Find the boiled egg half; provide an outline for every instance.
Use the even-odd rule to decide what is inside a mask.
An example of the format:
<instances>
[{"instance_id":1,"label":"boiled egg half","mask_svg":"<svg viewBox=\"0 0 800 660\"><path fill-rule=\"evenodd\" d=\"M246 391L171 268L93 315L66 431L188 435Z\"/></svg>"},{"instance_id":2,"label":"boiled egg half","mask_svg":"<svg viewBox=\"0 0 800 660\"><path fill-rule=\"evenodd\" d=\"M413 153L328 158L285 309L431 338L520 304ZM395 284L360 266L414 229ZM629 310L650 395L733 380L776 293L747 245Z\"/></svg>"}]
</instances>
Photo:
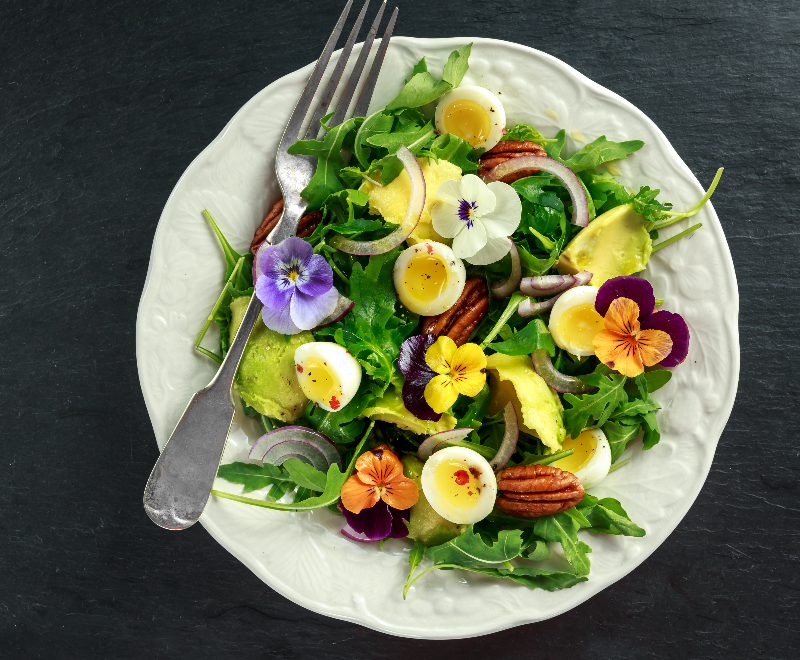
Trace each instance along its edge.
<instances>
[{"instance_id":1,"label":"boiled egg half","mask_svg":"<svg viewBox=\"0 0 800 660\"><path fill-rule=\"evenodd\" d=\"M325 410L332 412L340 409L349 403L355 395L360 385L362 374L361 365L344 347L332 342L310 342L297 347L294 358L298 381L304 395ZM275 387L281 387L278 382Z\"/></svg>"},{"instance_id":2,"label":"boiled egg half","mask_svg":"<svg viewBox=\"0 0 800 660\"><path fill-rule=\"evenodd\" d=\"M601 483L608 473L611 466L611 452L609 443L603 431L599 429L584 430L577 438L567 438L560 448L564 450L573 448L573 454L551 464L553 466L572 473L578 478L584 488L591 488Z\"/></svg>"},{"instance_id":3,"label":"boiled egg half","mask_svg":"<svg viewBox=\"0 0 800 660\"><path fill-rule=\"evenodd\" d=\"M475 148L490 149L500 141L506 121L504 109L498 98L487 89L477 86L461 86L444 95L438 102L435 113L435 125L438 133L451 133L463 139Z\"/></svg>"},{"instance_id":4,"label":"boiled egg half","mask_svg":"<svg viewBox=\"0 0 800 660\"><path fill-rule=\"evenodd\" d=\"M448 521L458 524L472 524L485 518L493 509L497 493L497 483L494 473L486 459L471 449L460 447L449 447L432 454L424 465L421 477L421 483L426 499L435 511Z\"/></svg>"},{"instance_id":5,"label":"boiled egg half","mask_svg":"<svg viewBox=\"0 0 800 660\"><path fill-rule=\"evenodd\" d=\"M451 248L444 244L432 241L423 241L404 250L394 263L393 280L399 298L403 305L414 313L427 316L436 316L450 309L462 294L466 279L466 270L462 261L456 257Z\"/></svg>"},{"instance_id":6,"label":"boiled egg half","mask_svg":"<svg viewBox=\"0 0 800 660\"><path fill-rule=\"evenodd\" d=\"M578 286L567 290L558 298L551 311L549 323L549 331L554 341L558 346L576 356L588 356L594 354L593 340L596 334L604 328L604 319L595 309L595 301L598 289L592 286Z\"/></svg>"}]
</instances>

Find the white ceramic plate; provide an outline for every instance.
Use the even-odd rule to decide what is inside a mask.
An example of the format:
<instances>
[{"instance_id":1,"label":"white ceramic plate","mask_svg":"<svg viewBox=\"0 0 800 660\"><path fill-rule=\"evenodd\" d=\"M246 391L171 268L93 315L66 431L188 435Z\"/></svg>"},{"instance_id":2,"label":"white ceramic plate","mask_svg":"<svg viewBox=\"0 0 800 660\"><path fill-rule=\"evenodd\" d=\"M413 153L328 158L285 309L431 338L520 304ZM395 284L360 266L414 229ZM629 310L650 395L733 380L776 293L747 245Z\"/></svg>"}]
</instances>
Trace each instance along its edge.
<instances>
[{"instance_id":1,"label":"white ceramic plate","mask_svg":"<svg viewBox=\"0 0 800 660\"><path fill-rule=\"evenodd\" d=\"M383 548L348 541L339 534L342 519L325 510L294 515L212 498L200 520L211 535L277 592L311 610L396 635L434 639L470 637L552 617L578 605L633 570L661 544L690 508L707 476L717 443L733 405L739 373L738 294L731 257L717 216L709 203L696 218L705 226L692 237L655 254L645 274L668 310L682 314L691 329L691 345L687 361L675 370L673 380L658 393L662 441L652 451L642 452L638 443L624 453L632 462L609 476L593 494L616 497L648 535L641 539L586 534L593 549L591 579L570 589L551 593L462 571L435 571L418 582L403 602L409 542L389 540ZM137 320L137 356L141 385L159 447L163 447L191 394L210 381L216 366L191 347L220 289L224 271L220 250L200 211L207 207L237 250L246 252L255 229L278 194L273 158L282 130L311 70L310 65L269 85L250 100L183 174L166 204L157 229ZM514 43L475 38L465 83L483 85L501 96L510 123L525 122L552 136L561 128L576 129L589 141L604 133L611 140L643 139L646 147L619 164L622 181L633 189L645 184L660 188L677 209L688 208L704 193L701 186L653 122L628 102L549 55ZM379 109L395 96L412 65L425 55L431 72L440 71L449 53L469 39L393 38L371 106ZM260 433L252 421L238 413L222 461L246 460L247 448ZM218 479L217 487L239 493L241 488ZM688 226L686 221L662 233L668 236ZM581 147L569 137L566 151Z\"/></svg>"}]
</instances>

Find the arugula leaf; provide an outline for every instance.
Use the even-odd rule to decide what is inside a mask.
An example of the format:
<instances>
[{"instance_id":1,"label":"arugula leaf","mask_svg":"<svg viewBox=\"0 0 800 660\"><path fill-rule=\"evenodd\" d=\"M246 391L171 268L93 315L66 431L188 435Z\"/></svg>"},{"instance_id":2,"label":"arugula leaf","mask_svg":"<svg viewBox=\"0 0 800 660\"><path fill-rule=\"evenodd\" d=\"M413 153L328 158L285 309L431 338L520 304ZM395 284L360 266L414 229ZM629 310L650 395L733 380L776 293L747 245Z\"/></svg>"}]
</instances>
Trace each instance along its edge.
<instances>
[{"instance_id":1,"label":"arugula leaf","mask_svg":"<svg viewBox=\"0 0 800 660\"><path fill-rule=\"evenodd\" d=\"M645 142L638 140L620 142L608 141L604 135L585 146L578 152L563 162L575 173L596 167L603 163L624 158L643 147Z\"/></svg>"},{"instance_id":2,"label":"arugula leaf","mask_svg":"<svg viewBox=\"0 0 800 660\"><path fill-rule=\"evenodd\" d=\"M371 152L368 141L373 136L391 131L394 123L394 117L381 111L379 111L365 119L360 127L356 135L354 143L354 153L362 167L368 168Z\"/></svg>"},{"instance_id":3,"label":"arugula leaf","mask_svg":"<svg viewBox=\"0 0 800 660\"><path fill-rule=\"evenodd\" d=\"M371 256L365 270L359 263L354 264L350 277L350 297L355 304L351 312L340 321L328 327L317 330L318 335L332 335L337 343L346 347L378 386L376 395L382 395L394 377L400 344L414 332L417 323L411 322L404 323L394 312L397 298L392 279L392 269L399 252L399 247L387 253Z\"/></svg>"},{"instance_id":4,"label":"arugula leaf","mask_svg":"<svg viewBox=\"0 0 800 660\"><path fill-rule=\"evenodd\" d=\"M646 536L646 531L632 522L619 501L613 498L598 499L590 495L586 494L581 502L576 508L581 510L591 523L589 530L593 532L638 537Z\"/></svg>"},{"instance_id":5,"label":"arugula leaf","mask_svg":"<svg viewBox=\"0 0 800 660\"><path fill-rule=\"evenodd\" d=\"M526 327L516 333L509 340L489 344L489 348L506 355L516 356L528 354L535 350L542 349L547 350L551 357L555 357L555 345L547 328L541 319L537 318L529 322Z\"/></svg>"},{"instance_id":6,"label":"arugula leaf","mask_svg":"<svg viewBox=\"0 0 800 660\"><path fill-rule=\"evenodd\" d=\"M566 133L565 129L561 129L557 134L554 140L544 145L545 150L548 156L563 163L564 162L561 157L561 153L566 142Z\"/></svg>"},{"instance_id":7,"label":"arugula leaf","mask_svg":"<svg viewBox=\"0 0 800 660\"><path fill-rule=\"evenodd\" d=\"M464 415L457 420L456 428L465 428L470 427L474 429L481 428L483 419L486 415L491 399L491 391L487 383L481 390L471 401Z\"/></svg>"},{"instance_id":8,"label":"arugula leaf","mask_svg":"<svg viewBox=\"0 0 800 660\"><path fill-rule=\"evenodd\" d=\"M657 369L657 370L643 373L647 384L648 391L651 393L656 391L668 383L672 376L672 372L667 369Z\"/></svg>"},{"instance_id":9,"label":"arugula leaf","mask_svg":"<svg viewBox=\"0 0 800 660\"><path fill-rule=\"evenodd\" d=\"M528 125L524 124L518 124L506 131L501 140L502 141L512 140L517 141L548 142L550 141L542 135L539 131Z\"/></svg>"},{"instance_id":10,"label":"arugula leaf","mask_svg":"<svg viewBox=\"0 0 800 660\"><path fill-rule=\"evenodd\" d=\"M427 104L437 99L459 85L468 68L468 60L472 44L470 43L455 51L451 52L444 67L443 79L437 82L427 70L427 65L423 71L419 62L414 68L415 72L396 97L386 106L386 110L391 110L405 108L416 108Z\"/></svg>"},{"instance_id":11,"label":"arugula leaf","mask_svg":"<svg viewBox=\"0 0 800 660\"><path fill-rule=\"evenodd\" d=\"M580 528L580 523L573 517L562 513L538 518L534 526L535 533L544 540L560 543L567 559L578 575L589 575L591 563L587 555L592 549L577 538L577 532Z\"/></svg>"},{"instance_id":12,"label":"arugula leaf","mask_svg":"<svg viewBox=\"0 0 800 660\"><path fill-rule=\"evenodd\" d=\"M280 467L270 464L257 465L253 463L236 462L219 466L217 476L232 483L243 484L245 493L269 487L268 495L277 499L283 496L287 490L294 486L294 482L288 474Z\"/></svg>"},{"instance_id":13,"label":"arugula leaf","mask_svg":"<svg viewBox=\"0 0 800 660\"><path fill-rule=\"evenodd\" d=\"M535 535L532 530L529 529L523 542L523 551L520 555L532 561L541 561L549 558L550 554L549 548L546 541Z\"/></svg>"},{"instance_id":14,"label":"arugula leaf","mask_svg":"<svg viewBox=\"0 0 800 660\"><path fill-rule=\"evenodd\" d=\"M436 160L446 160L461 168L462 173L467 173L477 171L478 167L476 163L469 158L470 154L474 156L477 152L468 142L452 134L446 133L437 137L426 152L422 152L418 155L431 157Z\"/></svg>"},{"instance_id":15,"label":"arugula leaf","mask_svg":"<svg viewBox=\"0 0 800 660\"><path fill-rule=\"evenodd\" d=\"M412 77L418 73L422 73L427 72L427 64L424 56L412 69L411 76ZM404 82L408 82L407 80Z\"/></svg>"},{"instance_id":16,"label":"arugula leaf","mask_svg":"<svg viewBox=\"0 0 800 660\"><path fill-rule=\"evenodd\" d=\"M460 566L469 565L477 565L489 563L502 563L519 556L522 549L522 530L505 530L500 532L498 539L493 545L487 545L480 536L474 532L473 526L469 526L463 534L441 545L430 547L425 552L425 556L437 564L446 563Z\"/></svg>"},{"instance_id":17,"label":"arugula leaf","mask_svg":"<svg viewBox=\"0 0 800 660\"><path fill-rule=\"evenodd\" d=\"M641 428L638 417L633 425L610 421L603 425L602 429L609 442L611 453L611 461L613 465L622 455L626 447L627 443L636 438Z\"/></svg>"},{"instance_id":18,"label":"arugula leaf","mask_svg":"<svg viewBox=\"0 0 800 660\"><path fill-rule=\"evenodd\" d=\"M408 589L412 580L413 574L423 559L425 554L426 547L422 542L415 540L413 546L410 551L409 558L409 564L410 570L406 581L404 587L403 595L405 600Z\"/></svg>"},{"instance_id":19,"label":"arugula leaf","mask_svg":"<svg viewBox=\"0 0 800 660\"><path fill-rule=\"evenodd\" d=\"M296 458L292 458L285 461L281 467L284 467L290 478L299 486L317 492L324 492L326 481L326 475L309 464Z\"/></svg>"},{"instance_id":20,"label":"arugula leaf","mask_svg":"<svg viewBox=\"0 0 800 660\"><path fill-rule=\"evenodd\" d=\"M650 449L660 442L660 433L654 411L642 415L642 419L644 428L643 445L643 450L647 450Z\"/></svg>"},{"instance_id":21,"label":"arugula leaf","mask_svg":"<svg viewBox=\"0 0 800 660\"><path fill-rule=\"evenodd\" d=\"M358 419L375 397L369 386L368 379L362 379L356 394L348 404L336 411L327 411L309 402L305 415L312 427L319 432L325 435L339 445L347 445L353 443L361 434L367 421Z\"/></svg>"},{"instance_id":22,"label":"arugula leaf","mask_svg":"<svg viewBox=\"0 0 800 660\"><path fill-rule=\"evenodd\" d=\"M588 424L589 419L593 418L598 426L603 426L617 407L628 401L628 396L624 388L627 378L621 374L609 373L595 373L581 377L587 384L597 387L599 391L578 396L568 393L564 395L564 399L571 407L564 409L564 424L568 435L575 439Z\"/></svg>"},{"instance_id":23,"label":"arugula leaf","mask_svg":"<svg viewBox=\"0 0 800 660\"><path fill-rule=\"evenodd\" d=\"M539 258L534 256L519 244L517 246L522 266L523 276L528 277L542 275L546 274L557 260L561 251L560 246L557 245L547 258Z\"/></svg>"},{"instance_id":24,"label":"arugula leaf","mask_svg":"<svg viewBox=\"0 0 800 660\"><path fill-rule=\"evenodd\" d=\"M354 117L330 130L321 141L317 140L300 140L296 142L289 148L288 153L295 155L305 155L317 157L317 165L316 170L309 183L301 193L302 197L309 200L309 208L319 207L331 194L342 190L343 186L337 175L345 164L341 152L345 138L362 119Z\"/></svg>"}]
</instances>

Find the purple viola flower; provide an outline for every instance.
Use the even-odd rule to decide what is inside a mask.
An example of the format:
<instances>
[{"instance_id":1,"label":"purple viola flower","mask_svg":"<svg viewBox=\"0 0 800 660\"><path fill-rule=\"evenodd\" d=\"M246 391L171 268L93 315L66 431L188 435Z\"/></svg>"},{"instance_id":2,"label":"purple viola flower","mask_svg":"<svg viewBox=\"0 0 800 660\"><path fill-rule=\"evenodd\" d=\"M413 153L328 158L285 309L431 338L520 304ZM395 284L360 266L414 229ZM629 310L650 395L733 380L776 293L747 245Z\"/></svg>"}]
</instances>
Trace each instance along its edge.
<instances>
[{"instance_id":1,"label":"purple viola flower","mask_svg":"<svg viewBox=\"0 0 800 660\"><path fill-rule=\"evenodd\" d=\"M382 540L388 538L404 538L408 536L408 531L406 523L410 516L410 509L399 510L389 506L380 499L374 506L364 509L360 513L355 514L346 509L340 502L338 507L347 520L347 524L342 530L342 535L355 541L366 542Z\"/></svg>"},{"instance_id":2,"label":"purple viola flower","mask_svg":"<svg viewBox=\"0 0 800 660\"><path fill-rule=\"evenodd\" d=\"M291 237L274 246L264 245L258 250L255 267L256 272L255 293L263 305L262 318L267 327L280 333L290 335L315 328L322 320L333 312L340 295L333 285L333 271L323 256L314 254L311 245L299 237Z\"/></svg>"},{"instance_id":3,"label":"purple viola flower","mask_svg":"<svg viewBox=\"0 0 800 660\"><path fill-rule=\"evenodd\" d=\"M690 336L688 326L679 314L666 311L655 311L655 298L652 286L646 279L632 276L619 276L608 280L599 288L595 303L595 309L601 316L605 317L613 301L619 298L626 298L635 302L639 309L638 319L641 331L648 330L659 330L667 333L672 341L672 348L668 355L657 364L662 367L671 368L681 363L687 358Z\"/></svg>"},{"instance_id":4,"label":"purple viola flower","mask_svg":"<svg viewBox=\"0 0 800 660\"><path fill-rule=\"evenodd\" d=\"M418 419L437 422L441 417L441 413L436 413L427 402L424 395L425 389L429 381L438 375L428 365L425 360L427 351L437 340L437 335L414 335L402 343L399 350L398 367L405 378L405 382L402 389L402 396L405 407Z\"/></svg>"}]
</instances>

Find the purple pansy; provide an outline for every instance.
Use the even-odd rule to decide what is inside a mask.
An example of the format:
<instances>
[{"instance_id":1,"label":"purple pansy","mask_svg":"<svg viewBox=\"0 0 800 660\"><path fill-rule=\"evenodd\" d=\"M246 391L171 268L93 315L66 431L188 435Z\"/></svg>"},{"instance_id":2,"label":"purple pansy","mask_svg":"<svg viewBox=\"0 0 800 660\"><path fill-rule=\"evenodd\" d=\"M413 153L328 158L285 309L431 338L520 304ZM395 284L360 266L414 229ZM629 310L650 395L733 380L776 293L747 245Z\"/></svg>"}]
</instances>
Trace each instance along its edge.
<instances>
[{"instance_id":1,"label":"purple pansy","mask_svg":"<svg viewBox=\"0 0 800 660\"><path fill-rule=\"evenodd\" d=\"M436 342L437 335L414 335L402 343L399 350L398 367L405 378L405 382L402 389L402 396L405 407L418 419L436 422L441 418L441 413L436 413L427 402L424 396L425 388L429 381L437 375L427 364L425 359L428 348Z\"/></svg>"},{"instance_id":2,"label":"purple pansy","mask_svg":"<svg viewBox=\"0 0 800 660\"><path fill-rule=\"evenodd\" d=\"M323 319L333 312L340 295L333 285L333 271L323 256L314 254L311 245L299 237L291 237L274 246L264 244L257 253L255 269L257 276L255 283L255 294L263 304L262 317L266 326L280 333L290 335L315 328Z\"/></svg>"},{"instance_id":3,"label":"purple pansy","mask_svg":"<svg viewBox=\"0 0 800 660\"><path fill-rule=\"evenodd\" d=\"M679 314L666 311L655 311L655 298L652 286L647 280L632 276L619 276L608 280L599 288L595 303L595 309L601 316L605 316L612 302L618 298L626 298L635 301L639 308L639 320L641 330L651 329L665 331L672 340L672 351L657 365L667 368L676 366L684 361L688 354L690 334L687 324Z\"/></svg>"},{"instance_id":4,"label":"purple pansy","mask_svg":"<svg viewBox=\"0 0 800 660\"><path fill-rule=\"evenodd\" d=\"M364 509L360 513L355 514L346 509L340 502L337 506L347 520L347 524L342 530L342 534L352 540L365 542L382 540L388 538L404 538L408 536L408 531L406 523L410 516L410 510L400 510L390 507L380 499L374 506Z\"/></svg>"}]
</instances>

